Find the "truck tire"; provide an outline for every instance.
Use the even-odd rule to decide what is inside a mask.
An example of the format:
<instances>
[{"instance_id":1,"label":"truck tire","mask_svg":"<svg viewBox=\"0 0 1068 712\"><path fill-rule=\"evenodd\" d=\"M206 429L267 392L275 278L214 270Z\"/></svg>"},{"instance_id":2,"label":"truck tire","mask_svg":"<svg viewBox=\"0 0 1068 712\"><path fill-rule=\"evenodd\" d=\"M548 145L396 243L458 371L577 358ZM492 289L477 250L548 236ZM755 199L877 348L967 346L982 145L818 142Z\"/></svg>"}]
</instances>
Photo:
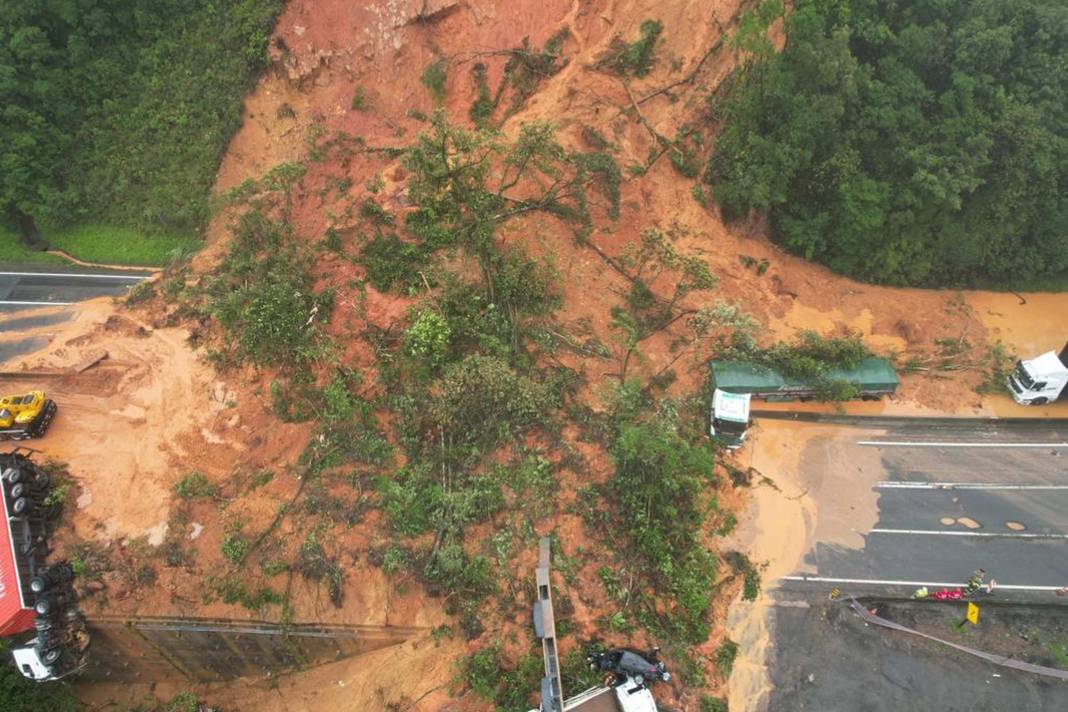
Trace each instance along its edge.
<instances>
[{"instance_id":1,"label":"truck tire","mask_svg":"<svg viewBox=\"0 0 1068 712\"><path fill-rule=\"evenodd\" d=\"M1034 399L1029 402L1030 405L1044 405L1048 403L1048 398L1044 397L1041 397Z\"/></svg>"},{"instance_id":2,"label":"truck tire","mask_svg":"<svg viewBox=\"0 0 1068 712\"><path fill-rule=\"evenodd\" d=\"M15 517L20 517L25 516L29 513L31 506L29 499L23 497L15 500L12 506L12 511Z\"/></svg>"}]
</instances>

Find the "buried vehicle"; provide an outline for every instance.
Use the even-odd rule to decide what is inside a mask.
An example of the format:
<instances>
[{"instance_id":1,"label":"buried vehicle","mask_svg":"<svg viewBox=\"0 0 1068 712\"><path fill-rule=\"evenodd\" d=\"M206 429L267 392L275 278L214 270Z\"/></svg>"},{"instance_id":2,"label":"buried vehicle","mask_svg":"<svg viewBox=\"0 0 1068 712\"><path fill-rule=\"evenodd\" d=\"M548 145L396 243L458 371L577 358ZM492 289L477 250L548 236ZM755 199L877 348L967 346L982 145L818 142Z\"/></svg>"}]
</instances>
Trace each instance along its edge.
<instances>
[{"instance_id":1,"label":"buried vehicle","mask_svg":"<svg viewBox=\"0 0 1068 712\"><path fill-rule=\"evenodd\" d=\"M604 683L569 697L565 693L561 676L550 577L550 539L544 536L539 542L538 566L536 570L536 585L537 597L533 605L533 620L535 636L542 644L545 674L540 681L539 708L530 712L659 712L650 688L650 683L669 680L670 676L663 663L658 660L656 648L648 654L622 648L605 651L592 651L586 655L591 669L606 672Z\"/></svg>"},{"instance_id":2,"label":"buried vehicle","mask_svg":"<svg viewBox=\"0 0 1068 712\"><path fill-rule=\"evenodd\" d=\"M44 391L33 390L23 394L0 397L0 440L21 440L42 437L54 418L58 409L56 403L46 397Z\"/></svg>"},{"instance_id":3,"label":"buried vehicle","mask_svg":"<svg viewBox=\"0 0 1068 712\"><path fill-rule=\"evenodd\" d=\"M585 656L590 669L607 673L614 678L612 686L630 683L646 685L661 681L666 682L670 680L671 676L663 662L658 659L658 649L645 653L626 648L603 651L591 651Z\"/></svg>"},{"instance_id":4,"label":"buried vehicle","mask_svg":"<svg viewBox=\"0 0 1068 712\"><path fill-rule=\"evenodd\" d=\"M713 361L709 364L712 397L710 436L731 449L739 448L744 441L750 421L749 410L751 398L759 398L769 402L778 401L839 400L846 399L877 400L896 391L901 381L889 359L877 357L865 357L851 368L829 368L818 376L809 378L789 376L762 364L737 361Z\"/></svg>"},{"instance_id":5,"label":"buried vehicle","mask_svg":"<svg viewBox=\"0 0 1068 712\"><path fill-rule=\"evenodd\" d=\"M11 652L17 667L25 677L38 681L58 680L77 672L85 666L89 639L72 584L75 572L68 562L48 563L49 539L55 519L61 507L49 499L53 484L49 474L31 460L32 450L20 448L8 453L0 453L0 497L5 521L0 526L0 636L14 638Z\"/></svg>"}]
</instances>

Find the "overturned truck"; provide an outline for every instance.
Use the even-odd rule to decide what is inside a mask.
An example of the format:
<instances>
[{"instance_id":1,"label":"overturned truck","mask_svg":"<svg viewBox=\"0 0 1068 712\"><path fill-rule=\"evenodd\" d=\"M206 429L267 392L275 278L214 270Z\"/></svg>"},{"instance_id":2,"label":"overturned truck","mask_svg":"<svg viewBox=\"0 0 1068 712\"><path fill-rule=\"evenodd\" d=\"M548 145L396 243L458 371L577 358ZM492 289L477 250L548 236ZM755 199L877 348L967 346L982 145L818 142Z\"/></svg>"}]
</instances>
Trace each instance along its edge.
<instances>
[{"instance_id":1,"label":"overturned truck","mask_svg":"<svg viewBox=\"0 0 1068 712\"><path fill-rule=\"evenodd\" d=\"M74 569L66 562L49 562L49 537L60 508L49 496L53 488L52 476L32 460L33 451L23 447L7 453L0 453L0 485L4 522L0 529L0 636L14 638L12 653L16 665L25 677L39 681L56 680L73 674L84 667L89 640L73 586Z\"/></svg>"}]
</instances>

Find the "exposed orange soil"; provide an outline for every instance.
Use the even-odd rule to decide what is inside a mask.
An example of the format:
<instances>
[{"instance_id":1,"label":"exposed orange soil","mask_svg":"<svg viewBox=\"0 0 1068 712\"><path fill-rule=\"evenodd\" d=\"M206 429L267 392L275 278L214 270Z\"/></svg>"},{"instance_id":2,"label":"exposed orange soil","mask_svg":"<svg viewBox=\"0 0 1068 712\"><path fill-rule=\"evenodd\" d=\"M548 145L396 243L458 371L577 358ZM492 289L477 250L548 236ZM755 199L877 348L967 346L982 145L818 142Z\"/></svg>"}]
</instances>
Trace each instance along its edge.
<instances>
[{"instance_id":1,"label":"exposed orange soil","mask_svg":"<svg viewBox=\"0 0 1068 712\"><path fill-rule=\"evenodd\" d=\"M412 115L433 112L434 100L418 80L425 67L439 57L449 58L446 110L464 123L477 92L469 71L476 60L486 62L490 86L495 88L506 58L496 53L528 41L536 49L564 28L566 68L542 82L533 96L501 129L513 136L522 122L552 120L567 148L589 150L587 126L606 137L623 172L621 218L612 222L598 203L590 243L616 258L647 228L659 228L681 252L701 255L721 282L715 291L688 295L682 305L695 309L721 300L739 304L767 327L761 340L788 339L807 327L828 335L858 330L876 351L921 357L935 350L934 339L965 339L976 355L999 338L1025 356L1062 345L1067 295L1029 295L1024 308L1013 295L874 287L857 283L785 253L769 242L759 221L728 226L692 198L691 186L662 155L643 176L632 175L626 167L644 163L656 144L651 130L673 139L682 126L702 122L704 99L737 62L729 50L708 52L737 19L736 0L356 0L292 0L281 17L272 44L273 67L245 103L245 120L222 163L216 187L220 193L281 163L307 157L307 134L343 131L378 147L407 146L425 125ZM81 376L60 378L49 386L62 407L54 428L40 444L53 457L66 461L81 487L67 544L78 538L107 542L120 561L142 535L152 543L176 536L193 557L181 568L158 566L158 584L141 591L118 573L105 576L106 590L87 600L88 611L245 617L244 608L201 601L207 576L221 576L233 567L220 555L221 542L236 521L256 533L301 489L296 461L308 438L307 425L281 423L270 410L270 375L244 369L218 377L198 349L201 327L174 327L159 309L117 310L105 301L80 306L78 318L56 328L49 347L21 362L45 366L71 365L93 348L107 348L112 358ZM419 641L288 677L275 689L264 680L201 688L197 692L228 709L487 709L487 703L453 685L457 659L499 637L508 656L518 656L530 643L529 609L520 595L512 610L486 611L487 634L472 643ZM323 590L282 574L264 579L276 589L292 585L293 620L435 626L450 619L415 580L391 581L368 558L389 541L380 513L363 512L355 526L326 533L346 571L343 606L333 607ZM556 317L566 333L616 344L608 316L630 284L594 250L577 243L569 228L553 218L525 217L507 225L501 239L552 260L561 277L563 307ZM307 174L294 190L293 221L300 237L316 243L335 225L350 253L359 247L358 229L344 209L369 197L368 181L383 179L377 201L394 212L407 207L404 171L396 160L367 154L334 155L307 163ZM368 327L402 323L413 300L356 289L360 268L335 256L322 256L315 268L319 283L338 290L331 332L341 342L346 364L370 369L370 350L356 335ZM850 412L987 414L1017 412L1005 397L977 397L980 369L907 375L898 396L883 404L848 404ZM642 342L628 374L647 378L672 364L677 376L670 393L692 394L703 386L711 342L698 342L680 354L673 342L687 335L683 322ZM775 531L759 541L753 559L787 562L800 555L811 515L802 496L788 507L759 486L751 492L759 511L776 513ZM636 39L641 21L653 18L665 24L652 73L625 81L594 66L615 38ZM596 620L614 610L595 571L611 558L585 562L569 587L577 638L600 632ZM786 425L774 425L760 436L780 454L758 468L776 481L789 483L804 441ZM605 453L565 432L563 437L586 460L587 472L560 472L562 504L572 501L580 488L611 475ZM580 517L564 513L536 523L538 535L556 530L567 554L591 543ZM583 360L560 357L587 377L586 398L596 405L599 384L616 381L621 359ZM175 482L195 470L223 488L218 499L182 502L172 495ZM303 513L285 515L270 539L289 558L306 536ZM710 658L727 631L726 596L714 606L715 634L700 650L712 686L724 689ZM209 270L226 248L228 215L212 224L208 246L194 261L195 271ZM512 561L518 587L533 575L535 552L530 545ZM697 703L673 683L657 692L664 703L691 710ZM137 699L145 688L86 690L95 698ZM740 508L747 494L727 488L720 498L724 509ZM340 498L356 497L339 477L326 487ZM742 255L770 264L762 276L742 264ZM274 479L254 490L249 479L264 468ZM350 108L358 85L368 99L365 111ZM651 287L668 295L674 276L666 273ZM1068 416L1068 404L1025 411ZM484 539L496 523L471 529L469 541ZM735 630L730 634L759 640L760 629Z\"/></svg>"}]
</instances>

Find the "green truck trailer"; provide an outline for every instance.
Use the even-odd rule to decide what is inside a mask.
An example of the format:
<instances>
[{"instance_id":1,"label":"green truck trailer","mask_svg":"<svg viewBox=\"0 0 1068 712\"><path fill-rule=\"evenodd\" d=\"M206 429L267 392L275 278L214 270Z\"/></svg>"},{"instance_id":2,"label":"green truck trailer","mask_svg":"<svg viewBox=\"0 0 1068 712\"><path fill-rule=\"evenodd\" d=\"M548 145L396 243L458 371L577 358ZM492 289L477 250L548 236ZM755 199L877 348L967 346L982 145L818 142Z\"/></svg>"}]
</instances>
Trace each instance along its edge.
<instances>
[{"instance_id":1,"label":"green truck trailer","mask_svg":"<svg viewBox=\"0 0 1068 712\"><path fill-rule=\"evenodd\" d=\"M845 382L857 387L856 397L865 400L874 400L895 392L900 382L892 363L885 358L869 357L859 362L856 367L847 369L830 369L819 377L811 379L788 377L769 367L753 363L734 361L711 361L710 368L712 397L710 435L732 449L742 446L750 420L750 400L754 397L770 401L808 400L822 397L829 382Z\"/></svg>"}]
</instances>

